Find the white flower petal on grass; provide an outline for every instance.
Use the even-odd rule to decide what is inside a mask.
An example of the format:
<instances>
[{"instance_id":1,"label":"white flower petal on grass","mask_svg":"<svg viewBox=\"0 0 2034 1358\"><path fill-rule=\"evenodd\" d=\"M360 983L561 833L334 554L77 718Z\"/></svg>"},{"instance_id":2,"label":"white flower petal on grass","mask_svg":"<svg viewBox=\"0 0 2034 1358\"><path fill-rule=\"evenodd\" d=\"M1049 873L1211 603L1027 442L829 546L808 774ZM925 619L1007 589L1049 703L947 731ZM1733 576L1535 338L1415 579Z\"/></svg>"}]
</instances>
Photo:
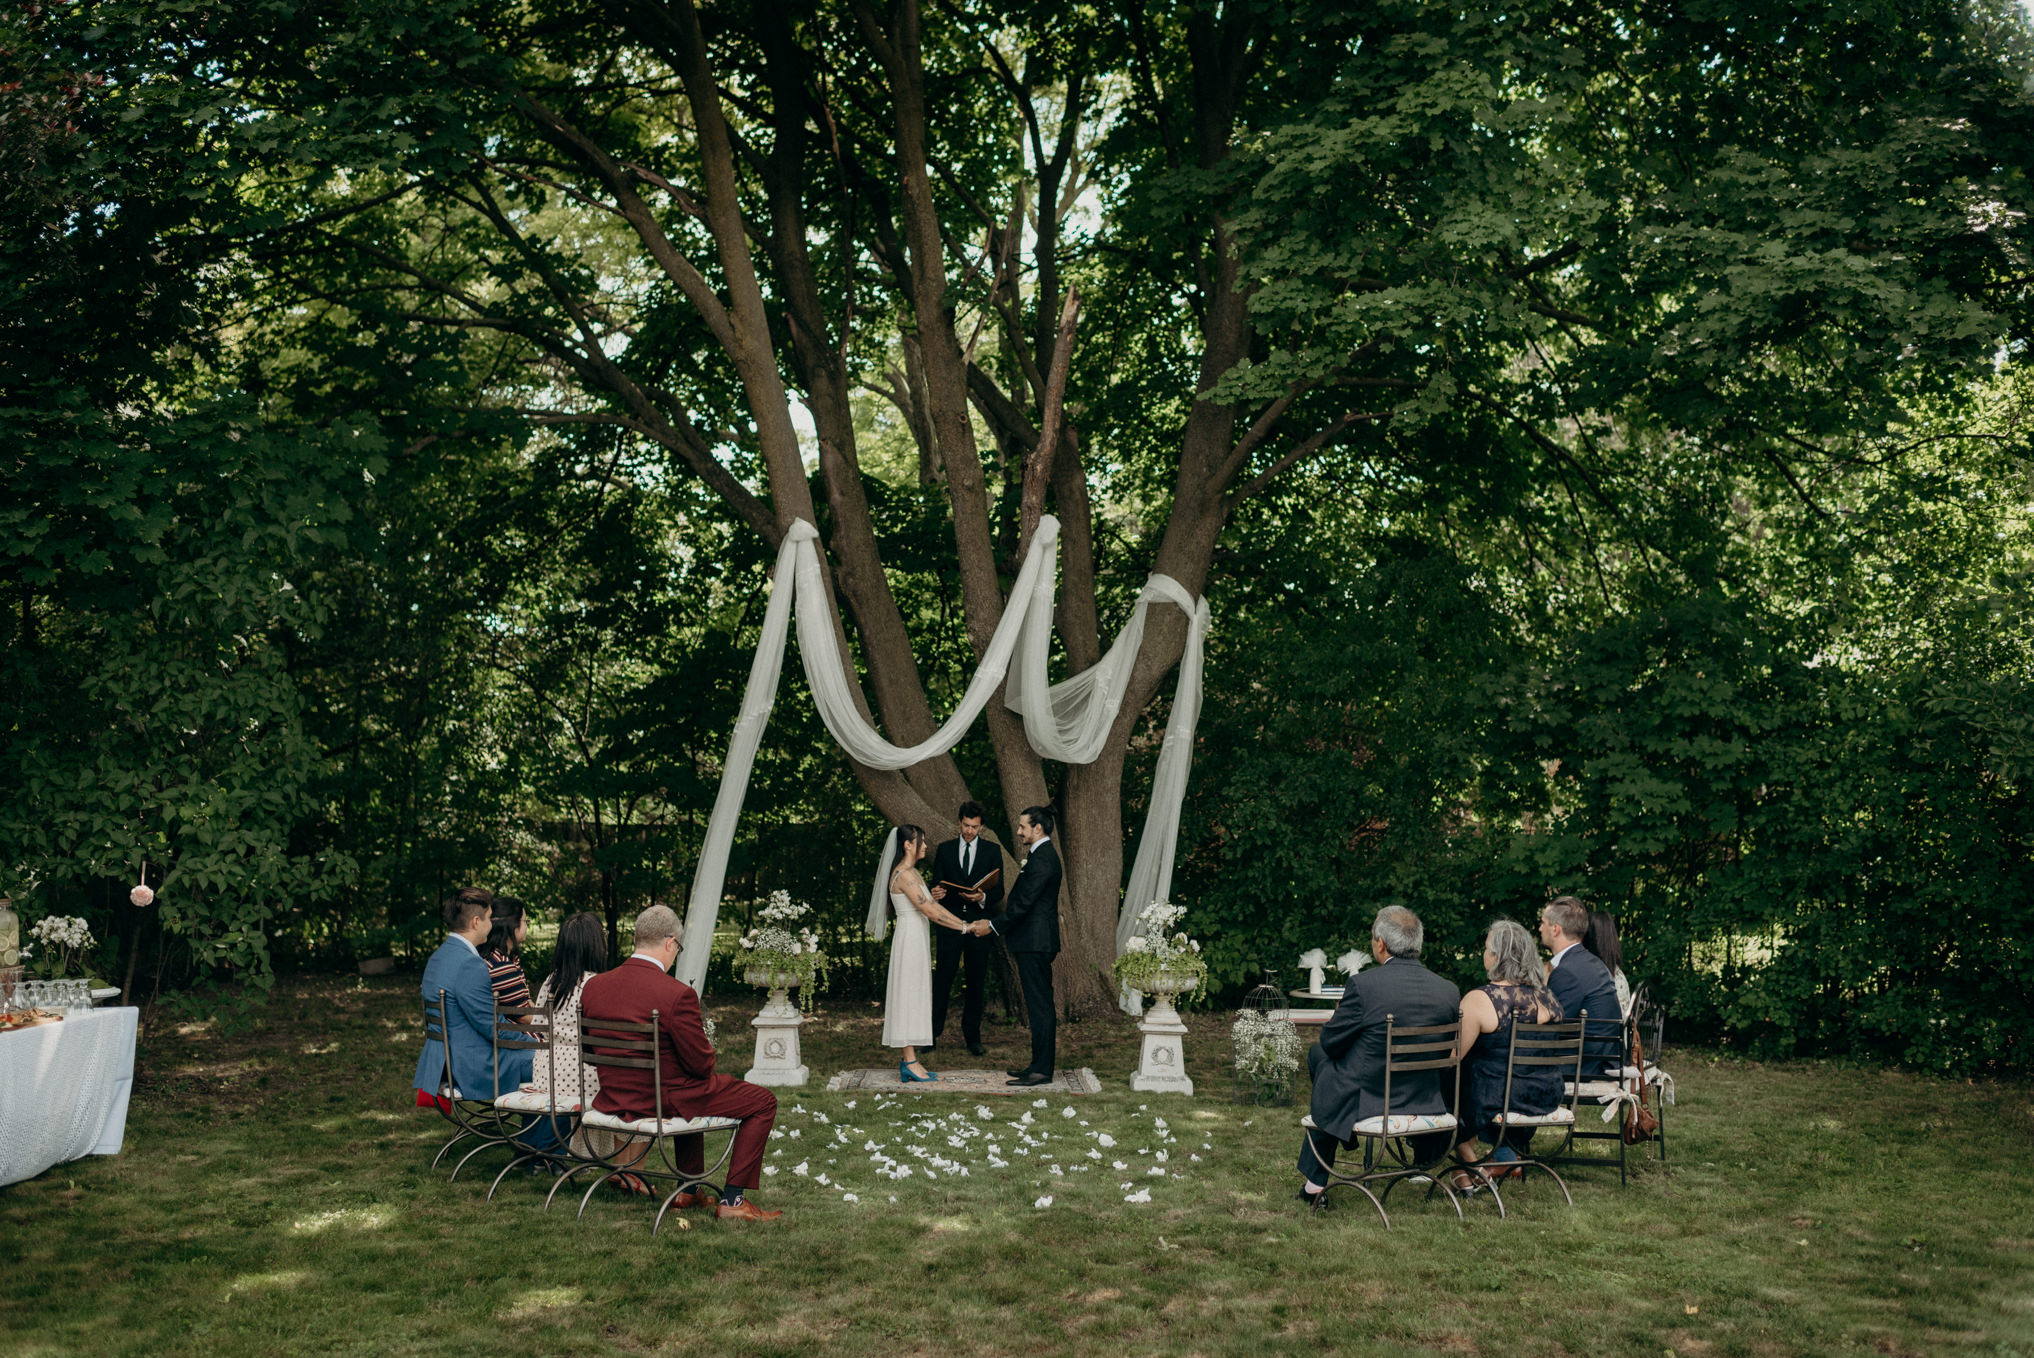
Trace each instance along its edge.
<instances>
[{"instance_id":1,"label":"white flower petal on grass","mask_svg":"<svg viewBox=\"0 0 2034 1358\"><path fill-rule=\"evenodd\" d=\"M809 1172L809 1161L801 1161L791 1169L795 1175L803 1176L807 1176Z\"/></svg>"},{"instance_id":2,"label":"white flower petal on grass","mask_svg":"<svg viewBox=\"0 0 2034 1358\"><path fill-rule=\"evenodd\" d=\"M1197 1153L1192 1153L1189 1158L1194 1162L1200 1162L1202 1157Z\"/></svg>"},{"instance_id":3,"label":"white flower petal on grass","mask_svg":"<svg viewBox=\"0 0 2034 1358\"><path fill-rule=\"evenodd\" d=\"M1154 1120L1154 1128L1161 1132L1167 1130L1169 1124L1162 1118L1158 1118Z\"/></svg>"},{"instance_id":4,"label":"white flower petal on grass","mask_svg":"<svg viewBox=\"0 0 2034 1358\"><path fill-rule=\"evenodd\" d=\"M992 1155L989 1158L988 1164L994 1168L1004 1168L1008 1167L1008 1162Z\"/></svg>"},{"instance_id":5,"label":"white flower petal on grass","mask_svg":"<svg viewBox=\"0 0 2034 1358\"><path fill-rule=\"evenodd\" d=\"M1101 1151L1094 1149L1090 1149L1086 1154L1087 1158L1093 1160L1100 1160L1102 1157Z\"/></svg>"},{"instance_id":6,"label":"white flower petal on grass","mask_svg":"<svg viewBox=\"0 0 2034 1358\"><path fill-rule=\"evenodd\" d=\"M1166 1162L1168 1158L1168 1154L1165 1150L1160 1150L1155 1153L1154 1159L1161 1163Z\"/></svg>"},{"instance_id":7,"label":"white flower petal on grass","mask_svg":"<svg viewBox=\"0 0 2034 1358\"><path fill-rule=\"evenodd\" d=\"M844 1107L850 1110L854 1109L857 1105L857 1101L853 1100L845 1101Z\"/></svg>"},{"instance_id":8,"label":"white flower petal on grass","mask_svg":"<svg viewBox=\"0 0 2034 1358\"><path fill-rule=\"evenodd\" d=\"M889 1196L889 1202L893 1204L898 1201L897 1197L893 1194Z\"/></svg>"},{"instance_id":9,"label":"white flower petal on grass","mask_svg":"<svg viewBox=\"0 0 2034 1358\"><path fill-rule=\"evenodd\" d=\"M1034 1204L1034 1208L1041 1209L1050 1207L1053 1202L1053 1196L1048 1194L1038 1197Z\"/></svg>"},{"instance_id":10,"label":"white flower petal on grass","mask_svg":"<svg viewBox=\"0 0 2034 1358\"><path fill-rule=\"evenodd\" d=\"M1165 1167L1154 1165L1147 1170L1147 1177L1164 1177L1166 1173Z\"/></svg>"},{"instance_id":11,"label":"white flower petal on grass","mask_svg":"<svg viewBox=\"0 0 2034 1358\"><path fill-rule=\"evenodd\" d=\"M1118 1186L1123 1190L1133 1189L1134 1185L1132 1181L1124 1181Z\"/></svg>"},{"instance_id":12,"label":"white flower petal on grass","mask_svg":"<svg viewBox=\"0 0 2034 1358\"><path fill-rule=\"evenodd\" d=\"M859 1203L859 1197L853 1193L844 1193L842 1201L849 1203Z\"/></svg>"},{"instance_id":13,"label":"white flower petal on grass","mask_svg":"<svg viewBox=\"0 0 2034 1358\"><path fill-rule=\"evenodd\" d=\"M1044 1108L1048 1107L1048 1101L1044 1099L1038 1099L1033 1102L1032 1108Z\"/></svg>"},{"instance_id":14,"label":"white flower petal on grass","mask_svg":"<svg viewBox=\"0 0 2034 1358\"><path fill-rule=\"evenodd\" d=\"M763 1174L767 1176L773 1176L778 1173L779 1167L772 1165L765 1165L762 1169Z\"/></svg>"},{"instance_id":15,"label":"white flower petal on grass","mask_svg":"<svg viewBox=\"0 0 2034 1358\"><path fill-rule=\"evenodd\" d=\"M975 1109L975 1113L978 1118L985 1121L993 1121L995 1116L992 1110L985 1105L978 1104Z\"/></svg>"},{"instance_id":16,"label":"white flower petal on grass","mask_svg":"<svg viewBox=\"0 0 2034 1358\"><path fill-rule=\"evenodd\" d=\"M1117 1143L1113 1137L1104 1132L1097 1134L1096 1139L1098 1145L1105 1149L1114 1147Z\"/></svg>"},{"instance_id":17,"label":"white flower petal on grass","mask_svg":"<svg viewBox=\"0 0 2034 1358\"><path fill-rule=\"evenodd\" d=\"M1073 1119L1076 1115L1076 1111L1072 1106L1068 1106L1062 1109L1061 1116L1065 1119Z\"/></svg>"},{"instance_id":18,"label":"white flower petal on grass","mask_svg":"<svg viewBox=\"0 0 2034 1358\"><path fill-rule=\"evenodd\" d=\"M1212 1150L1211 1142L1204 1142L1201 1148L1203 1150Z\"/></svg>"},{"instance_id":19,"label":"white flower petal on grass","mask_svg":"<svg viewBox=\"0 0 2034 1358\"><path fill-rule=\"evenodd\" d=\"M1147 1203L1151 1201L1151 1195L1149 1189L1145 1188L1129 1194L1124 1197L1125 1203Z\"/></svg>"},{"instance_id":20,"label":"white flower petal on grass","mask_svg":"<svg viewBox=\"0 0 2034 1358\"><path fill-rule=\"evenodd\" d=\"M1120 1160L1112 1161L1112 1168L1119 1172L1126 1171L1129 1167L1127 1163Z\"/></svg>"}]
</instances>

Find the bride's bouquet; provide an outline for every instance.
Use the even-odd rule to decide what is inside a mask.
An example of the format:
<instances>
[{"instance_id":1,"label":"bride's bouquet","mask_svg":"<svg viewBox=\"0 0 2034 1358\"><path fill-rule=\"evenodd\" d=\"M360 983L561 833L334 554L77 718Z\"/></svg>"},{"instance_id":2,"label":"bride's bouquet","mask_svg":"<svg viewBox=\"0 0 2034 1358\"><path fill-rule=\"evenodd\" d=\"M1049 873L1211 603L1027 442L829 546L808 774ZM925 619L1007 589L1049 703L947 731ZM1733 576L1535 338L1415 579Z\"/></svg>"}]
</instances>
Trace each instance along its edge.
<instances>
[{"instance_id":1,"label":"bride's bouquet","mask_svg":"<svg viewBox=\"0 0 2034 1358\"><path fill-rule=\"evenodd\" d=\"M1113 972L1120 985L1135 991L1177 993L1192 986L1207 975L1207 964L1200 954L1200 944L1175 928L1186 913L1185 908L1161 899L1150 904L1139 916L1144 931L1128 940L1126 952L1114 961Z\"/></svg>"},{"instance_id":2,"label":"bride's bouquet","mask_svg":"<svg viewBox=\"0 0 2034 1358\"><path fill-rule=\"evenodd\" d=\"M817 932L799 922L813 910L807 903L792 901L787 890L775 890L759 913L762 922L741 938L736 955L737 963L751 973L768 973L777 978L789 978L788 984L809 988L824 977L826 961Z\"/></svg>"}]
</instances>

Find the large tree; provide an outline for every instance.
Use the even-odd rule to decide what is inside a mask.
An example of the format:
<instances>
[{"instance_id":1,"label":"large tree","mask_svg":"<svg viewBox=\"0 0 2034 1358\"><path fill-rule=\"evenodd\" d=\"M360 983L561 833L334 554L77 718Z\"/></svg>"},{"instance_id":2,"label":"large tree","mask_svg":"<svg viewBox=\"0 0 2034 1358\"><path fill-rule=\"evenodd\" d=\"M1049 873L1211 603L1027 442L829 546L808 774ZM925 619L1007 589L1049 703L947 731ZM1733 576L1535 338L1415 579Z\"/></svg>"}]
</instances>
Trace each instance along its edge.
<instances>
[{"instance_id":1,"label":"large tree","mask_svg":"<svg viewBox=\"0 0 2034 1358\"><path fill-rule=\"evenodd\" d=\"M1311 459L1341 459L1386 507L1447 500L1514 529L1529 566L1591 579L1688 567L1624 489L1666 459L1697 485L1762 475L1813 503L1815 468L1897 453L1905 401L1944 400L2027 326L2024 28L2006 12L1932 0L1837 5L1766 19L1704 4L1342 7L1226 0L1157 7L809 0L712 6L677 0L499 7L358 0L314 8L237 4L161 19L231 118L227 145L297 147L304 174L265 178L270 219L235 242L294 306L310 302L396 352L427 331L466 332L489 351L488 399L555 430L610 429L659 451L770 547L800 517L820 525L843 638L866 672L866 706L897 743L921 741L937 720L896 592L857 430L857 393L883 392L915 439L920 476L943 494L968 641L983 648L1042 511L1063 521L1059 631L1070 670L1095 663L1113 610L1153 570L1206 591L1233 514ZM1157 608L1106 750L1094 764L1050 771L999 705L987 722L1004 807L1059 797L1067 819L1068 929L1062 992L1079 1005L1103 1000L1122 873L1122 779L1132 734L1182 650L1185 618ZM953 758L856 774L891 818L942 827L971 789Z\"/></svg>"}]
</instances>

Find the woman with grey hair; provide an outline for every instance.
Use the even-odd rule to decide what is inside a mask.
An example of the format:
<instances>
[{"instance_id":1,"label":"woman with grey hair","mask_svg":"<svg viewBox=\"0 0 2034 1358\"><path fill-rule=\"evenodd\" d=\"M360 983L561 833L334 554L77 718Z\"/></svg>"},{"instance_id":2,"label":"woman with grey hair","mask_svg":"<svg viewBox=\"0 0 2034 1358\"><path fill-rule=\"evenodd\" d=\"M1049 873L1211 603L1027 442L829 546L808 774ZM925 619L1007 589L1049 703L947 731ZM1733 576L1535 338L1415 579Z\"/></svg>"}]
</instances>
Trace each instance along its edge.
<instances>
[{"instance_id":1,"label":"woman with grey hair","mask_svg":"<svg viewBox=\"0 0 2034 1358\"><path fill-rule=\"evenodd\" d=\"M1503 918L1493 923L1487 932L1482 960L1490 983L1464 993L1460 1006L1461 1028L1458 1051L1462 1061L1458 1121L1464 1137L1456 1150L1463 1161L1479 1160L1479 1138L1493 1144L1492 1162L1514 1161L1529 1150L1533 1128L1502 1129L1494 1120L1503 1109L1511 1027L1514 1022L1545 1023L1563 1019L1562 1005L1546 986L1546 973L1531 934L1518 923ZM1512 1074L1511 1111L1522 1113L1549 1113L1560 1105L1563 1088L1560 1067L1523 1067ZM1458 1174L1455 1188L1471 1191L1479 1185L1465 1172Z\"/></svg>"}]
</instances>

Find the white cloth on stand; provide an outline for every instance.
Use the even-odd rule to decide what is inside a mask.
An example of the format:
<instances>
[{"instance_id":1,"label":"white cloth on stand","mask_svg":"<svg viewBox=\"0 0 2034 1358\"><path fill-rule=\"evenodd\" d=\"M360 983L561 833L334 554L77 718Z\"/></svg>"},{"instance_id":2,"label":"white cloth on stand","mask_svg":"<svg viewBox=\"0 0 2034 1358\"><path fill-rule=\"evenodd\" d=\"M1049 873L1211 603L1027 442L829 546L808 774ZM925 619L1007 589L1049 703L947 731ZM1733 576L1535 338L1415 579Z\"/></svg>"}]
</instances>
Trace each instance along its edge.
<instances>
[{"instance_id":1,"label":"white cloth on stand","mask_svg":"<svg viewBox=\"0 0 2034 1358\"><path fill-rule=\"evenodd\" d=\"M129 1007L68 1015L60 1022L0 1034L0 1186L31 1178L54 1166L92 1154L113 1155L121 1150L133 1079L138 1009Z\"/></svg>"},{"instance_id":2,"label":"white cloth on stand","mask_svg":"<svg viewBox=\"0 0 2034 1358\"><path fill-rule=\"evenodd\" d=\"M690 893L677 976L696 988L704 982L725 879L726 863L758 747L776 696L795 608L801 658L817 711L832 736L851 757L868 768L904 769L952 751L1006 680L1005 705L1022 716L1028 744L1045 759L1088 764L1098 756L1118 715L1141 642L1151 603L1173 603L1188 614L1189 628L1177 689L1161 752L1144 829L1119 918L1118 951L1132 934L1145 907L1168 892L1199 707L1208 607L1169 577L1153 574L1119 636L1097 666L1055 685L1048 682L1059 523L1043 515L998 625L957 708L933 735L907 748L894 745L877 732L859 709L820 567L816 529L803 519L794 523L780 546L770 601ZM875 937L878 899L872 895L870 931Z\"/></svg>"}]
</instances>

